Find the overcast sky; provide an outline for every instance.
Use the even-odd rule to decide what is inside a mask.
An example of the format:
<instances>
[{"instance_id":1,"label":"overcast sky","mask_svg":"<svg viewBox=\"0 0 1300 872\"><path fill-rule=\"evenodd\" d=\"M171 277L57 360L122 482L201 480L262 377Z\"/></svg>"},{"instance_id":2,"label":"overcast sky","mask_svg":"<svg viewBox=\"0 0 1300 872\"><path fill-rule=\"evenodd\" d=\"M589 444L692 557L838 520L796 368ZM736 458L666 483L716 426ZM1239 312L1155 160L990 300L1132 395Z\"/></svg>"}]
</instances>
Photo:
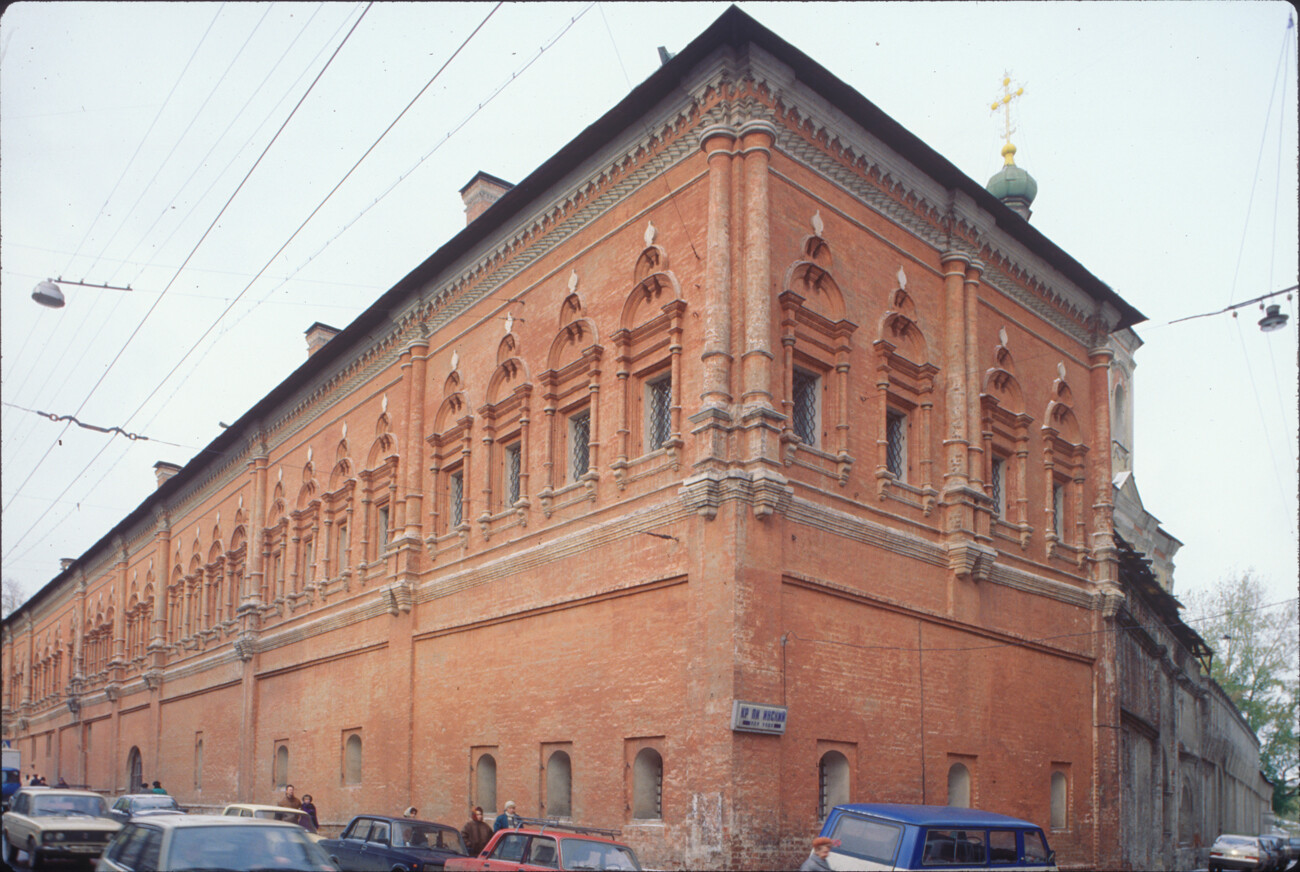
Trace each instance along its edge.
<instances>
[{"instance_id":1,"label":"overcast sky","mask_svg":"<svg viewBox=\"0 0 1300 872\"><path fill-rule=\"evenodd\" d=\"M535 3L489 4L357 3L15 3L0 17L0 154L3 572L33 594L152 492L155 461L183 464L304 360L304 330L315 320L342 327L465 224L458 190L479 169L517 183L658 68L657 45L677 52L727 9L727 3ZM1286 3L740 3L741 8L826 67L981 184L1000 168L1001 116L989 111L1005 70L1026 90L1016 113L1017 162L1039 181L1032 223L1148 317L1137 358L1135 475L1145 505L1184 546L1176 557L1175 594L1202 588L1229 574L1253 567L1278 601L1297 591L1297 318L1294 298L1274 299L1291 318L1285 330L1262 334L1257 307L1171 325L1167 323L1295 285L1297 278L1296 42ZM133 287L131 292L65 286L66 308L46 310L29 299L36 282L57 277ZM486 17L482 28L328 200L328 194ZM28 408L149 437L134 441L40 418ZM336 49L338 53L251 175L249 170Z\"/></svg>"}]
</instances>

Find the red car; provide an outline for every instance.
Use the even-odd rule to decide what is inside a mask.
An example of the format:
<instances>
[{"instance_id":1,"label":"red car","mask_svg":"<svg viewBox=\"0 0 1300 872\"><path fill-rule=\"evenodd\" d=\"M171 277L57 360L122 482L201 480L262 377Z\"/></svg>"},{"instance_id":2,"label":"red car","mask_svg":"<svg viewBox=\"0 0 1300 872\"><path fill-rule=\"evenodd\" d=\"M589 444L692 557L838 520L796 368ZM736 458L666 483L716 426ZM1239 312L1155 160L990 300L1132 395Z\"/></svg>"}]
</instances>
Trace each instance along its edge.
<instances>
[{"instance_id":1,"label":"red car","mask_svg":"<svg viewBox=\"0 0 1300 872\"><path fill-rule=\"evenodd\" d=\"M546 872L553 870L642 870L633 848L615 840L616 830L583 827L559 822L524 819L522 827L499 830L477 857L447 859L445 866L446 872L475 870Z\"/></svg>"}]
</instances>

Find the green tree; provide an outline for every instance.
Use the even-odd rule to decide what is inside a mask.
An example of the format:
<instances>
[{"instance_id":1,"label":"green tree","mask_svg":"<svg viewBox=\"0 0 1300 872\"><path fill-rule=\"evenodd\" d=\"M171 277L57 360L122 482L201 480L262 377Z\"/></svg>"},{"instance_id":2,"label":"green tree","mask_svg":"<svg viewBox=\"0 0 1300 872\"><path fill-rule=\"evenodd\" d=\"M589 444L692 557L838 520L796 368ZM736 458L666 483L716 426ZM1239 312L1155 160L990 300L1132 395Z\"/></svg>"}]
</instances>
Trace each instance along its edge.
<instances>
[{"instance_id":1,"label":"green tree","mask_svg":"<svg viewBox=\"0 0 1300 872\"><path fill-rule=\"evenodd\" d=\"M1272 603L1260 579L1250 570L1238 576L1222 579L1216 586L1186 596L1192 624L1215 652L1210 673L1237 706L1261 742L1261 768L1274 785L1273 811L1280 816L1292 816L1300 807L1300 725L1300 626L1296 600Z\"/></svg>"}]
</instances>

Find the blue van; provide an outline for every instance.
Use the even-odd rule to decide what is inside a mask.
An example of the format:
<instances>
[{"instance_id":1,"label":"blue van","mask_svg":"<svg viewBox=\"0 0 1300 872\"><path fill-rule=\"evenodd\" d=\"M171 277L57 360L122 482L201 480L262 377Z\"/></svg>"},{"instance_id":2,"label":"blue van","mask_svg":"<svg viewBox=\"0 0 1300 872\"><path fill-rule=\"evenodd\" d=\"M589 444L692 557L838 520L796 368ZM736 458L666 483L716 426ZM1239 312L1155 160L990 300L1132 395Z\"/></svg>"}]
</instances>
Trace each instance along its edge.
<instances>
[{"instance_id":1,"label":"blue van","mask_svg":"<svg viewBox=\"0 0 1300 872\"><path fill-rule=\"evenodd\" d=\"M819 835L838 840L827 860L834 870L943 870L947 872L976 869L1017 870L1056 870L1056 860L1039 825L996 813L972 809L923 805L862 803L838 805L829 814Z\"/></svg>"}]
</instances>

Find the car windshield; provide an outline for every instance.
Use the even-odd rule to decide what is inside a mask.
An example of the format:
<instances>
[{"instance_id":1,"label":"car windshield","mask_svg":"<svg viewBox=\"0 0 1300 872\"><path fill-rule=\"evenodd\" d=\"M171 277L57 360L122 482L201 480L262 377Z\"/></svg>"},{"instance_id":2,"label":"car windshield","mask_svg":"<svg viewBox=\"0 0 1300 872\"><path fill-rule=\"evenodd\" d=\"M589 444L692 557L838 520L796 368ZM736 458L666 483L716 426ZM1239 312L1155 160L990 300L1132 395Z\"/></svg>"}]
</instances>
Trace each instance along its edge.
<instances>
[{"instance_id":1,"label":"car windshield","mask_svg":"<svg viewBox=\"0 0 1300 872\"><path fill-rule=\"evenodd\" d=\"M429 848L448 851L463 855L467 853L459 833L453 828L424 822L401 823L395 822L393 826L392 843L395 847Z\"/></svg>"},{"instance_id":2,"label":"car windshield","mask_svg":"<svg viewBox=\"0 0 1300 872\"><path fill-rule=\"evenodd\" d=\"M260 870L328 870L333 868L325 854L311 842L301 830L281 827L261 826L203 826L176 828L173 834L170 851L163 868L192 870L219 869L234 872L256 872Z\"/></svg>"},{"instance_id":3,"label":"car windshield","mask_svg":"<svg viewBox=\"0 0 1300 872\"><path fill-rule=\"evenodd\" d=\"M315 829L310 817L307 813L292 809L275 810L266 809L254 811L253 816L257 818L279 820L296 824L314 833Z\"/></svg>"},{"instance_id":4,"label":"car windshield","mask_svg":"<svg viewBox=\"0 0 1300 872\"><path fill-rule=\"evenodd\" d=\"M831 837L841 841L841 846L838 850L880 863L892 864L902 830L899 826L846 814L840 814Z\"/></svg>"},{"instance_id":5,"label":"car windshield","mask_svg":"<svg viewBox=\"0 0 1300 872\"><path fill-rule=\"evenodd\" d=\"M177 809L178 805L174 797L168 796L157 795L141 797L134 800L133 807L135 811L139 811L153 809Z\"/></svg>"},{"instance_id":6,"label":"car windshield","mask_svg":"<svg viewBox=\"0 0 1300 872\"><path fill-rule=\"evenodd\" d=\"M51 795L34 795L31 801L31 815L36 816L70 816L74 815L85 816L107 816L106 802L99 796L56 794Z\"/></svg>"},{"instance_id":7,"label":"car windshield","mask_svg":"<svg viewBox=\"0 0 1300 872\"><path fill-rule=\"evenodd\" d=\"M1214 844L1219 845L1253 846L1257 843L1254 838L1243 836L1220 836Z\"/></svg>"},{"instance_id":8,"label":"car windshield","mask_svg":"<svg viewBox=\"0 0 1300 872\"><path fill-rule=\"evenodd\" d=\"M562 858L564 868L575 870L640 870L641 868L635 854L631 848L620 845L583 839L563 839L562 844Z\"/></svg>"}]
</instances>

